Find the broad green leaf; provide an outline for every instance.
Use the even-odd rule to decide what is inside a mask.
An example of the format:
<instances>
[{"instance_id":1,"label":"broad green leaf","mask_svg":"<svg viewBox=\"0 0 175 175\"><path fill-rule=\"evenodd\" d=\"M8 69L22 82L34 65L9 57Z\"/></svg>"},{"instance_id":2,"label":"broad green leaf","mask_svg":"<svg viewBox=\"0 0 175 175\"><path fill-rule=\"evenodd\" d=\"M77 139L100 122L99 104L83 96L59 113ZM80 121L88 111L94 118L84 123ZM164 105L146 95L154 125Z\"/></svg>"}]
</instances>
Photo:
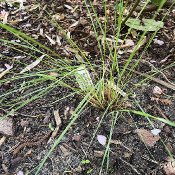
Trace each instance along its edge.
<instances>
[{"instance_id":1,"label":"broad green leaf","mask_svg":"<svg viewBox=\"0 0 175 175\"><path fill-rule=\"evenodd\" d=\"M142 21L138 19L130 18L126 21L126 23L125 24L130 27L138 30L147 31L156 31L157 28L162 28L164 23L161 21L156 21L152 19L143 19Z\"/></svg>"}]
</instances>

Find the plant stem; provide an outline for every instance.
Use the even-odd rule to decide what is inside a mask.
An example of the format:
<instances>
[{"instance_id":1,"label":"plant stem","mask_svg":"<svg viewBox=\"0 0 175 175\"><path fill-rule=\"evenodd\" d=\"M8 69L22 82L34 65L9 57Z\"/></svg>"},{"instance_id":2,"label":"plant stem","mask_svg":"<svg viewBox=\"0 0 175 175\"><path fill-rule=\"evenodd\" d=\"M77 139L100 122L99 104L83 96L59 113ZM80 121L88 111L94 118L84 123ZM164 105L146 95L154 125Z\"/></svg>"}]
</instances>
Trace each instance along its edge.
<instances>
[{"instance_id":1,"label":"plant stem","mask_svg":"<svg viewBox=\"0 0 175 175\"><path fill-rule=\"evenodd\" d=\"M122 23L121 26L123 26L128 19L132 14L134 10L135 10L138 5L140 1L141 0L136 0L136 1L132 9L131 10Z\"/></svg>"}]
</instances>

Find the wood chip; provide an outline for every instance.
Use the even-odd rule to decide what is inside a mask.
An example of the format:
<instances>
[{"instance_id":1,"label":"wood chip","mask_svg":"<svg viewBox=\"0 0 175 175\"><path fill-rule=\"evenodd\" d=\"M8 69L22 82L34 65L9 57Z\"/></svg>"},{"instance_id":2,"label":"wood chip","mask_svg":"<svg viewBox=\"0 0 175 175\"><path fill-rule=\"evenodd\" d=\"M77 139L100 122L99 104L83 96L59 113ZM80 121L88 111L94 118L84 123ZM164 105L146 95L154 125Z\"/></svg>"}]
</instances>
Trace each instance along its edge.
<instances>
[{"instance_id":1,"label":"wood chip","mask_svg":"<svg viewBox=\"0 0 175 175\"><path fill-rule=\"evenodd\" d=\"M4 142L5 142L6 138L4 135L0 140L0 148Z\"/></svg>"},{"instance_id":2,"label":"wood chip","mask_svg":"<svg viewBox=\"0 0 175 175\"><path fill-rule=\"evenodd\" d=\"M54 115L57 127L56 125L56 127L54 131L55 132L53 132L51 137L54 138L57 134L60 129L60 128L62 124L61 119L59 115L59 109L54 111Z\"/></svg>"},{"instance_id":3,"label":"wood chip","mask_svg":"<svg viewBox=\"0 0 175 175\"><path fill-rule=\"evenodd\" d=\"M102 151L94 150L94 156L97 157L103 157L104 155L104 151Z\"/></svg>"},{"instance_id":4,"label":"wood chip","mask_svg":"<svg viewBox=\"0 0 175 175\"><path fill-rule=\"evenodd\" d=\"M69 156L71 153L67 151L67 149L63 146L61 145L59 146L65 157Z\"/></svg>"}]
</instances>

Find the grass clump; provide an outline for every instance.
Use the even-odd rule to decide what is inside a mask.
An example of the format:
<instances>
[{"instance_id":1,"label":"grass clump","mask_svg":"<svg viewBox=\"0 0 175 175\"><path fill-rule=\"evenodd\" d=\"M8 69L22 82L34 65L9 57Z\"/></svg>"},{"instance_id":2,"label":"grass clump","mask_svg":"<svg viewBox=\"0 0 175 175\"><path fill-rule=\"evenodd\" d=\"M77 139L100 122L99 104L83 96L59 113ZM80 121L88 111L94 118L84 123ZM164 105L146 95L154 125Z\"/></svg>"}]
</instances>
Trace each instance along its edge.
<instances>
[{"instance_id":1,"label":"grass clump","mask_svg":"<svg viewBox=\"0 0 175 175\"><path fill-rule=\"evenodd\" d=\"M173 122L147 114L138 104L140 111L131 108L132 106L129 99L129 96L133 95L136 88L144 82L163 70L156 71L147 78L143 79L135 85L131 87L129 85L134 71L142 57L150 45L161 26L158 25L143 51L138 57L135 63L131 64L136 52L142 43L147 32L151 26L164 2L163 0L158 9L153 17L152 23L150 23L145 27L143 32L129 57L125 62L124 65L120 65L119 57L119 53L127 37L130 33L134 25L129 28L127 33L122 41L122 44L119 46L121 32L125 22L124 18L124 14L126 7L125 1L116 1L115 10L115 15L113 33L113 38L109 41L108 35L109 23L108 14L109 12L107 2L103 0L104 12L104 21L100 21L98 15L92 2L84 0L85 5L93 28L93 33L97 43L101 59L99 63L95 63L86 56L83 51L70 37L67 31L60 26L52 15L46 10L44 10L48 17L38 15L39 17L44 19L56 27L65 37L74 51L75 55L78 60L63 58L57 53L48 47L23 33L7 25L0 23L0 27L9 32L26 44L17 43L1 38L0 40L3 44L3 46L31 56L36 59L40 59L37 56L29 54L22 49L28 49L33 52L38 53L43 56L41 62L51 68L47 70L40 70L39 67L33 69L34 71L15 73L5 79L0 80L0 83L4 83L8 81L20 81L24 79L30 79L21 86L16 89L11 90L0 95L2 107L10 107L11 111L1 119L5 118L24 106L29 103L44 96L58 86L71 89L71 93L57 100L53 101L53 103L57 103L63 99L68 98L76 93L82 96L82 100L78 105L71 117L71 121L63 131L39 166L35 173L37 175L39 171L48 157L58 144L74 122L75 122L81 113L89 103L95 107L103 111L102 117L92 138L90 145L95 137L98 130L104 118L110 115L112 119L111 129L102 164L103 165L107 156L107 161L106 174L108 171L110 149L110 142L115 125L120 114L127 113L130 115L134 113L140 116L146 117L151 126L155 128L150 119L152 118L173 126L175 126ZM6 97L28 88L33 87L33 91L23 96L17 98L9 102ZM135 19L137 21L146 5L149 1L146 1L145 5ZM16 64L25 64L14 60L12 61ZM48 73L55 72L59 72L53 76ZM101 169L99 173L103 172L101 167ZM11 59L7 55L6 58ZM165 15L162 21L167 16ZM25 99L24 102L20 100ZM42 8L41 4L38 5ZM19 46L21 49L17 49Z\"/></svg>"}]
</instances>

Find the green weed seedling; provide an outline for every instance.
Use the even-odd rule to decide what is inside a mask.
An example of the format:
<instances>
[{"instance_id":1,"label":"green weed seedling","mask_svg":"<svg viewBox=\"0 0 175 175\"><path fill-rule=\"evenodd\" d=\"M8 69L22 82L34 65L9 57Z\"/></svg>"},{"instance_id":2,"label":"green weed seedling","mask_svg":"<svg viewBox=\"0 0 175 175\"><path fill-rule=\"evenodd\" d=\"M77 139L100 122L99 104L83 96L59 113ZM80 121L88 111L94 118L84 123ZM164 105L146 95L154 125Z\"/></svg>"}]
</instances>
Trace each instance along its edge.
<instances>
[{"instance_id":1,"label":"green weed seedling","mask_svg":"<svg viewBox=\"0 0 175 175\"><path fill-rule=\"evenodd\" d=\"M49 124L49 129L50 127L51 131L54 131L54 129L51 124L50 122Z\"/></svg>"}]
</instances>

